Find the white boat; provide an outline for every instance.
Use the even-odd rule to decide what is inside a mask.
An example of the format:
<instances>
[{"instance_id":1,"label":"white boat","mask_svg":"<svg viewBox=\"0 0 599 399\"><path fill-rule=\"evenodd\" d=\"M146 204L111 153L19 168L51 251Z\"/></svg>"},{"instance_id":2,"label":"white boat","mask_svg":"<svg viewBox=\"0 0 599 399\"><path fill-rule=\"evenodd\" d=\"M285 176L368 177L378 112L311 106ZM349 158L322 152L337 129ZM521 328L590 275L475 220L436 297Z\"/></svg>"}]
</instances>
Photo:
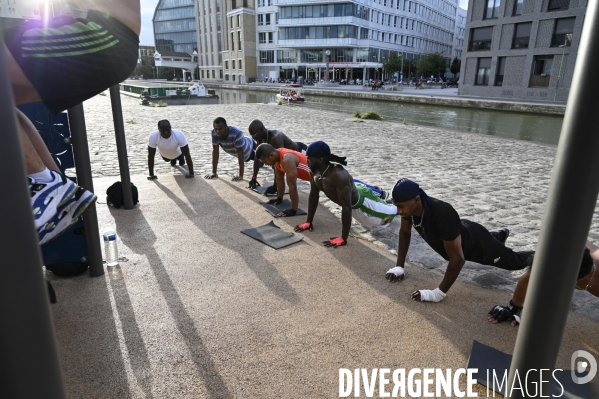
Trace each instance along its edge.
<instances>
[{"instance_id":1,"label":"white boat","mask_svg":"<svg viewBox=\"0 0 599 399\"><path fill-rule=\"evenodd\" d=\"M281 85L279 94L276 95L277 100L281 99L286 102L304 102L305 98L303 95L303 86L300 84L286 84L282 86Z\"/></svg>"}]
</instances>

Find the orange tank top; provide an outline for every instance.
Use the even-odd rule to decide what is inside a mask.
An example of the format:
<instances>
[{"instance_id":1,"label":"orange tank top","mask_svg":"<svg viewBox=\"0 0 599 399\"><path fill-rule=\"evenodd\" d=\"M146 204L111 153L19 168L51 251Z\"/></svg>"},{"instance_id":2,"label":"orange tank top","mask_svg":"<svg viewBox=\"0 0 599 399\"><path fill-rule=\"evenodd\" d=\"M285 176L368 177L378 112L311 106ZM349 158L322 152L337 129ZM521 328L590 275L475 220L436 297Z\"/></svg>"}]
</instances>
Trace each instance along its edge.
<instances>
[{"instance_id":1,"label":"orange tank top","mask_svg":"<svg viewBox=\"0 0 599 399\"><path fill-rule=\"evenodd\" d=\"M279 162L275 163L275 167L281 172L285 173L284 169L282 168L281 163L285 154L291 153L299 158L299 163L297 167L298 178L306 181L310 181L311 177L310 169L307 164L307 158L305 154L285 148L279 148L278 150L280 154L280 158Z\"/></svg>"}]
</instances>

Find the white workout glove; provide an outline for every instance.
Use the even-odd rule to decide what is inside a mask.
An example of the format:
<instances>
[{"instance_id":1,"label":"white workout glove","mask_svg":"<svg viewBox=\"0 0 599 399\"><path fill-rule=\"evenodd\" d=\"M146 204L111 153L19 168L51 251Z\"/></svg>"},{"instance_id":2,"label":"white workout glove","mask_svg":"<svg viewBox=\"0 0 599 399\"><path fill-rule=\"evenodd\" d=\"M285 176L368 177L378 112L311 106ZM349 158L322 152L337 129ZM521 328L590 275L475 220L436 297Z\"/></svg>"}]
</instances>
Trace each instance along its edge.
<instances>
[{"instance_id":1,"label":"white workout glove","mask_svg":"<svg viewBox=\"0 0 599 399\"><path fill-rule=\"evenodd\" d=\"M405 275L404 267L400 266L396 266L388 270L385 276L388 281L391 282L400 281L404 279Z\"/></svg>"},{"instance_id":2,"label":"white workout glove","mask_svg":"<svg viewBox=\"0 0 599 399\"><path fill-rule=\"evenodd\" d=\"M434 289L436 290L419 290L420 294L420 301L435 302L439 302L443 300L446 296L446 294L442 292L439 288Z\"/></svg>"}]
</instances>

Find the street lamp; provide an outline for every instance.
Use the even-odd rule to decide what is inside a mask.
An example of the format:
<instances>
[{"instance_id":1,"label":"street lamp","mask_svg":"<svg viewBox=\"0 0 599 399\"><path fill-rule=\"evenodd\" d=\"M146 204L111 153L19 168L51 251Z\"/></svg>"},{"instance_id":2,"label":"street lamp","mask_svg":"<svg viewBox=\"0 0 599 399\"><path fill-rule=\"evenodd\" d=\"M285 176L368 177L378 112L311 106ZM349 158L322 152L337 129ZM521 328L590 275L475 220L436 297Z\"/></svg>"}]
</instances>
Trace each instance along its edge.
<instances>
[{"instance_id":1,"label":"street lamp","mask_svg":"<svg viewBox=\"0 0 599 399\"><path fill-rule=\"evenodd\" d=\"M557 79L555 92L554 95L554 101L556 101L556 99L560 82L564 57L565 55L565 49L567 46L568 39L566 37L564 44L559 46L562 50L562 56L560 61L560 65Z\"/></svg>"},{"instance_id":2,"label":"street lamp","mask_svg":"<svg viewBox=\"0 0 599 399\"><path fill-rule=\"evenodd\" d=\"M330 50L327 49L325 52L326 58L326 73L325 71L326 77L326 81L328 81L330 80L329 75L329 64Z\"/></svg>"},{"instance_id":3,"label":"street lamp","mask_svg":"<svg viewBox=\"0 0 599 399\"><path fill-rule=\"evenodd\" d=\"M401 78L400 80L402 84L403 82L403 65L404 57L404 53L402 50L401 61L401 70L400 74Z\"/></svg>"}]
</instances>

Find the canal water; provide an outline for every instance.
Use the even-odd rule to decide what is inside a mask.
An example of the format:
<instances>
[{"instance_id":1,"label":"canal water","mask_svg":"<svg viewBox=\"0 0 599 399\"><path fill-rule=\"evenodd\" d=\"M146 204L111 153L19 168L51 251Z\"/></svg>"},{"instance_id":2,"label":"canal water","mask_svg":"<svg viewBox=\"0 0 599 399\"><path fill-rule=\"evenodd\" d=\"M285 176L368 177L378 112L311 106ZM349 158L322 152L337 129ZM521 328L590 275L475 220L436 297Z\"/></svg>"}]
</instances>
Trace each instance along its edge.
<instances>
[{"instance_id":1,"label":"canal water","mask_svg":"<svg viewBox=\"0 0 599 399\"><path fill-rule=\"evenodd\" d=\"M289 105L340 112L350 118L354 110L358 110L362 113L369 110L374 110L386 120L401 121L405 120L407 124L437 127L450 130L489 135L506 138L537 142L552 145L557 145L563 120L563 116L556 116L454 107L438 106L404 103L391 103L383 101L339 98L340 97L313 96L307 95L306 103ZM217 88L215 92L219 95L221 104L255 103L263 103L276 102L276 93L267 92L223 89Z\"/></svg>"}]
</instances>

